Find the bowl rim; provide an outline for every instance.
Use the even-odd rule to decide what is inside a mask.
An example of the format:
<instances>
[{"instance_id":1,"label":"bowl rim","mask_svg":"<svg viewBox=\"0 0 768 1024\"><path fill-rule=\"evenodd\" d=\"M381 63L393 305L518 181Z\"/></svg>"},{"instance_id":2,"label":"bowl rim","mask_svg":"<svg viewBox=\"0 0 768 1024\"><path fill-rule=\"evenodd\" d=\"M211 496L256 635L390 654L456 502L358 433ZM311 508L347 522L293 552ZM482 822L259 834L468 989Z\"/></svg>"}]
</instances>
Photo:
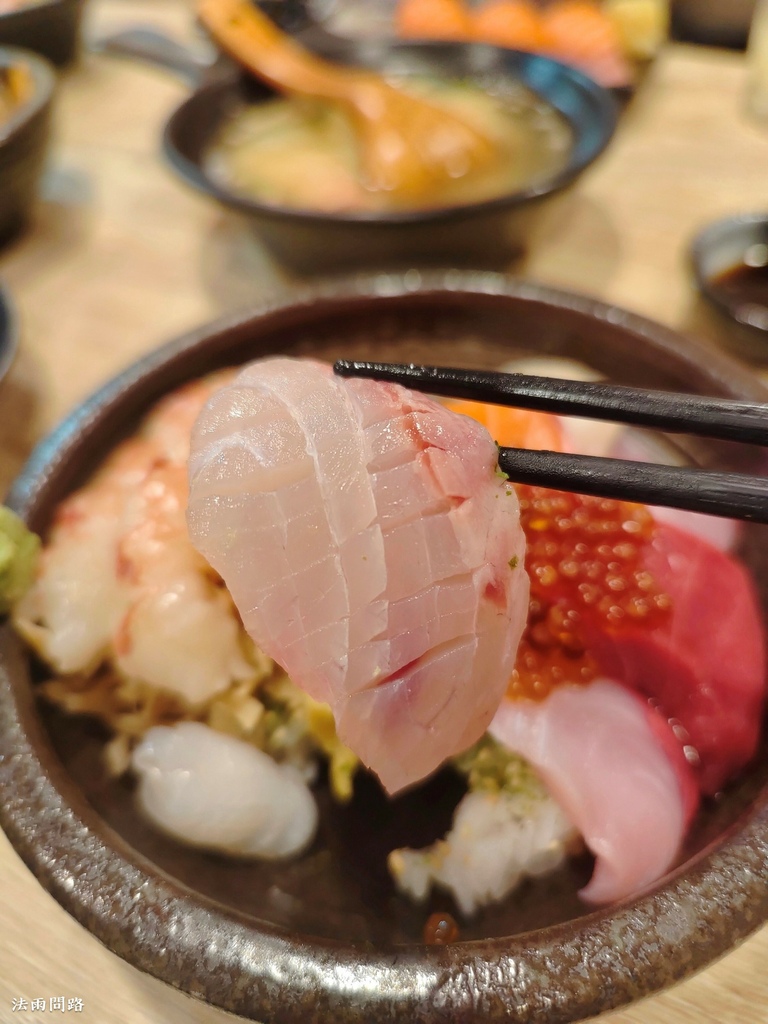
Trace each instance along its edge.
<instances>
[{"instance_id":1,"label":"bowl rim","mask_svg":"<svg viewBox=\"0 0 768 1024\"><path fill-rule=\"evenodd\" d=\"M631 1002L682 979L729 951L768 919L768 786L739 820L681 868L671 871L647 892L615 906L609 915L597 910L569 922L518 935L439 946L408 945L378 946L292 934L247 916L193 890L156 867L105 824L58 761L37 714L31 686L13 685L0 657L0 822L13 846L47 891L103 944L141 970L217 1006L252 1019L288 1024L311 1020L325 1024L450 1019L457 1024L483 1019L536 1024L567 1024ZM151 374L179 361L196 346L212 343L227 332L293 308L308 316L339 301L366 302L424 294L455 298L467 293L527 300L624 327L663 353L699 359L710 380L730 393L757 399L766 395L765 389L736 361L640 315L591 298L489 272L444 271L417 275L379 274L349 277L287 292L249 309L218 319L169 342L137 360L80 404L38 445L10 492L7 503L23 516L48 471L65 460L79 432L98 426L99 416ZM22 645L0 625L0 651L10 663L23 663ZM597 966L601 971L600 999L584 980ZM228 961L219 972L209 969L219 955ZM48 824L47 843L37 842L38 830ZM501 994L489 1003L489 985Z\"/></svg>"},{"instance_id":2,"label":"bowl rim","mask_svg":"<svg viewBox=\"0 0 768 1024\"><path fill-rule=\"evenodd\" d=\"M233 87L239 80L224 76L199 86L170 115L162 131L162 149L170 165L191 185L229 207L251 215L317 226L354 226L384 229L406 225L448 223L487 213L501 212L560 192L577 179L604 151L615 133L620 107L613 93L577 69L547 55L500 47L483 43L428 40L406 41L391 39L377 42L377 55L413 52L440 53L476 53L494 54L497 65L517 79L531 66L551 67L589 98L597 108L600 134L594 145L578 159L569 158L564 168L539 182L514 192L479 201L417 210L329 212L262 202L229 189L206 172L200 163L187 157L176 144L175 137L179 124L191 107L206 97ZM359 43L335 38L335 42L353 50ZM541 96L543 91L526 82L527 88ZM338 57L339 51L335 47L333 56Z\"/></svg>"},{"instance_id":3,"label":"bowl rim","mask_svg":"<svg viewBox=\"0 0 768 1024\"><path fill-rule=\"evenodd\" d=\"M768 334L768 328L742 319L738 314L736 305L725 297L721 289L714 283L713 278L704 271L704 261L709 248L730 235L736 238L751 226L764 225L768 236L768 212L750 211L725 216L707 224L695 234L690 243L688 255L690 265L697 288L723 315L740 326L754 332L755 338L764 337Z\"/></svg>"},{"instance_id":4,"label":"bowl rim","mask_svg":"<svg viewBox=\"0 0 768 1024\"><path fill-rule=\"evenodd\" d=\"M52 98L57 80L56 72L51 62L42 55L25 48L10 45L0 44L0 66L5 67L21 64L27 67L31 73L34 87L32 96L18 107L5 122L0 123L0 147L8 144L21 133L29 122L48 105Z\"/></svg>"}]
</instances>

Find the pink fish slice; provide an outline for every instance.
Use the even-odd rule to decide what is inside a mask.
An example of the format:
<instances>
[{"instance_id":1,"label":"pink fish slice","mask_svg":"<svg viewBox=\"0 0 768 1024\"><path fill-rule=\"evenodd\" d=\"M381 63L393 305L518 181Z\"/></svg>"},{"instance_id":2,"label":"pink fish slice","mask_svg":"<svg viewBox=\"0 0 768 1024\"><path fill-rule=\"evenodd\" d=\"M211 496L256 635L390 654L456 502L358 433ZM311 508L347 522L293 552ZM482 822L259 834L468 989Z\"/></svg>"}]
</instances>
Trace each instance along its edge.
<instances>
[{"instance_id":1,"label":"pink fish slice","mask_svg":"<svg viewBox=\"0 0 768 1024\"><path fill-rule=\"evenodd\" d=\"M523 566L525 544L515 492L497 470L497 446L482 426L398 385L336 377L328 366L308 360L273 358L252 363L208 402L193 431L188 522L192 541L222 577L252 638L311 696L332 706L340 736L392 793L419 780L483 735L504 693L527 615L528 581Z\"/></svg>"}]
</instances>

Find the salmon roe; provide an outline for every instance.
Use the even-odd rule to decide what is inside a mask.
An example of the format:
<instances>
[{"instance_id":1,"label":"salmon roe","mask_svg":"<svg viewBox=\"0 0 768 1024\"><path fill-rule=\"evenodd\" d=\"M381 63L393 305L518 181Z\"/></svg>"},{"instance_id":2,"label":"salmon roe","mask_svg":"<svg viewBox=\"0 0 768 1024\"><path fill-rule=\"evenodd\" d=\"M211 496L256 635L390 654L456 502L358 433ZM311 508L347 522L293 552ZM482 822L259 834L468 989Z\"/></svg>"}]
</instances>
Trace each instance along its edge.
<instances>
[{"instance_id":1,"label":"salmon roe","mask_svg":"<svg viewBox=\"0 0 768 1024\"><path fill-rule=\"evenodd\" d=\"M435 945L446 945L457 941L460 935L459 927L452 915L446 912L435 912L429 916L423 927L423 939L425 943Z\"/></svg>"},{"instance_id":2,"label":"salmon roe","mask_svg":"<svg viewBox=\"0 0 768 1024\"><path fill-rule=\"evenodd\" d=\"M643 549L653 539L654 521L644 505L549 490L527 485L516 486L521 508L521 523L527 539L526 565L531 585L529 620L518 651L516 664L508 688L508 696L543 699L560 683L588 683L597 676L598 666L585 644L583 625L590 619L615 632L629 624L659 625L669 613L672 601L643 567Z\"/></svg>"}]
</instances>

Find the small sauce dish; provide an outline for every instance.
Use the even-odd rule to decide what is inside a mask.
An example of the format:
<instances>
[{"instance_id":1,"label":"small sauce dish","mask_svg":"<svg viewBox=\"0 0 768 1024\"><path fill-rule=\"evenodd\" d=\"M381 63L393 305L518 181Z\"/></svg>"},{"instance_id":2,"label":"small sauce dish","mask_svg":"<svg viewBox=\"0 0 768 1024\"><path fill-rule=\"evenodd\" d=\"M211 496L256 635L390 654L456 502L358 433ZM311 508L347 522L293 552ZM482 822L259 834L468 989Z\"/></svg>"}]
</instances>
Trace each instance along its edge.
<instances>
[{"instance_id":1,"label":"small sauce dish","mask_svg":"<svg viewBox=\"0 0 768 1024\"><path fill-rule=\"evenodd\" d=\"M693 240L690 252L694 277L700 293L714 306L729 325L724 342L745 359L768 362L768 212L742 214L724 218L705 227Z\"/></svg>"}]
</instances>

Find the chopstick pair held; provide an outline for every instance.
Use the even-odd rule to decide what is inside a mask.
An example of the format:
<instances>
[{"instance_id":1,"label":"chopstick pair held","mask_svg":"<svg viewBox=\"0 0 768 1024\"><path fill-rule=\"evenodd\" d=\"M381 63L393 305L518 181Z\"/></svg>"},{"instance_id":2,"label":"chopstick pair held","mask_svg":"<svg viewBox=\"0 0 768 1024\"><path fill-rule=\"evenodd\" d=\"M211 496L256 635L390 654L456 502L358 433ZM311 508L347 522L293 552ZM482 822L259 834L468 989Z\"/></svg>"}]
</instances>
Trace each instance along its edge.
<instances>
[{"instance_id":1,"label":"chopstick pair held","mask_svg":"<svg viewBox=\"0 0 768 1024\"><path fill-rule=\"evenodd\" d=\"M520 374L428 366L338 360L334 367L336 374L388 381L433 394L575 416L614 421L661 430L768 446L768 406L756 403ZM500 447L499 466L513 481L597 496L670 507L762 523L768 522L768 478L743 474L637 462L592 456Z\"/></svg>"}]
</instances>

